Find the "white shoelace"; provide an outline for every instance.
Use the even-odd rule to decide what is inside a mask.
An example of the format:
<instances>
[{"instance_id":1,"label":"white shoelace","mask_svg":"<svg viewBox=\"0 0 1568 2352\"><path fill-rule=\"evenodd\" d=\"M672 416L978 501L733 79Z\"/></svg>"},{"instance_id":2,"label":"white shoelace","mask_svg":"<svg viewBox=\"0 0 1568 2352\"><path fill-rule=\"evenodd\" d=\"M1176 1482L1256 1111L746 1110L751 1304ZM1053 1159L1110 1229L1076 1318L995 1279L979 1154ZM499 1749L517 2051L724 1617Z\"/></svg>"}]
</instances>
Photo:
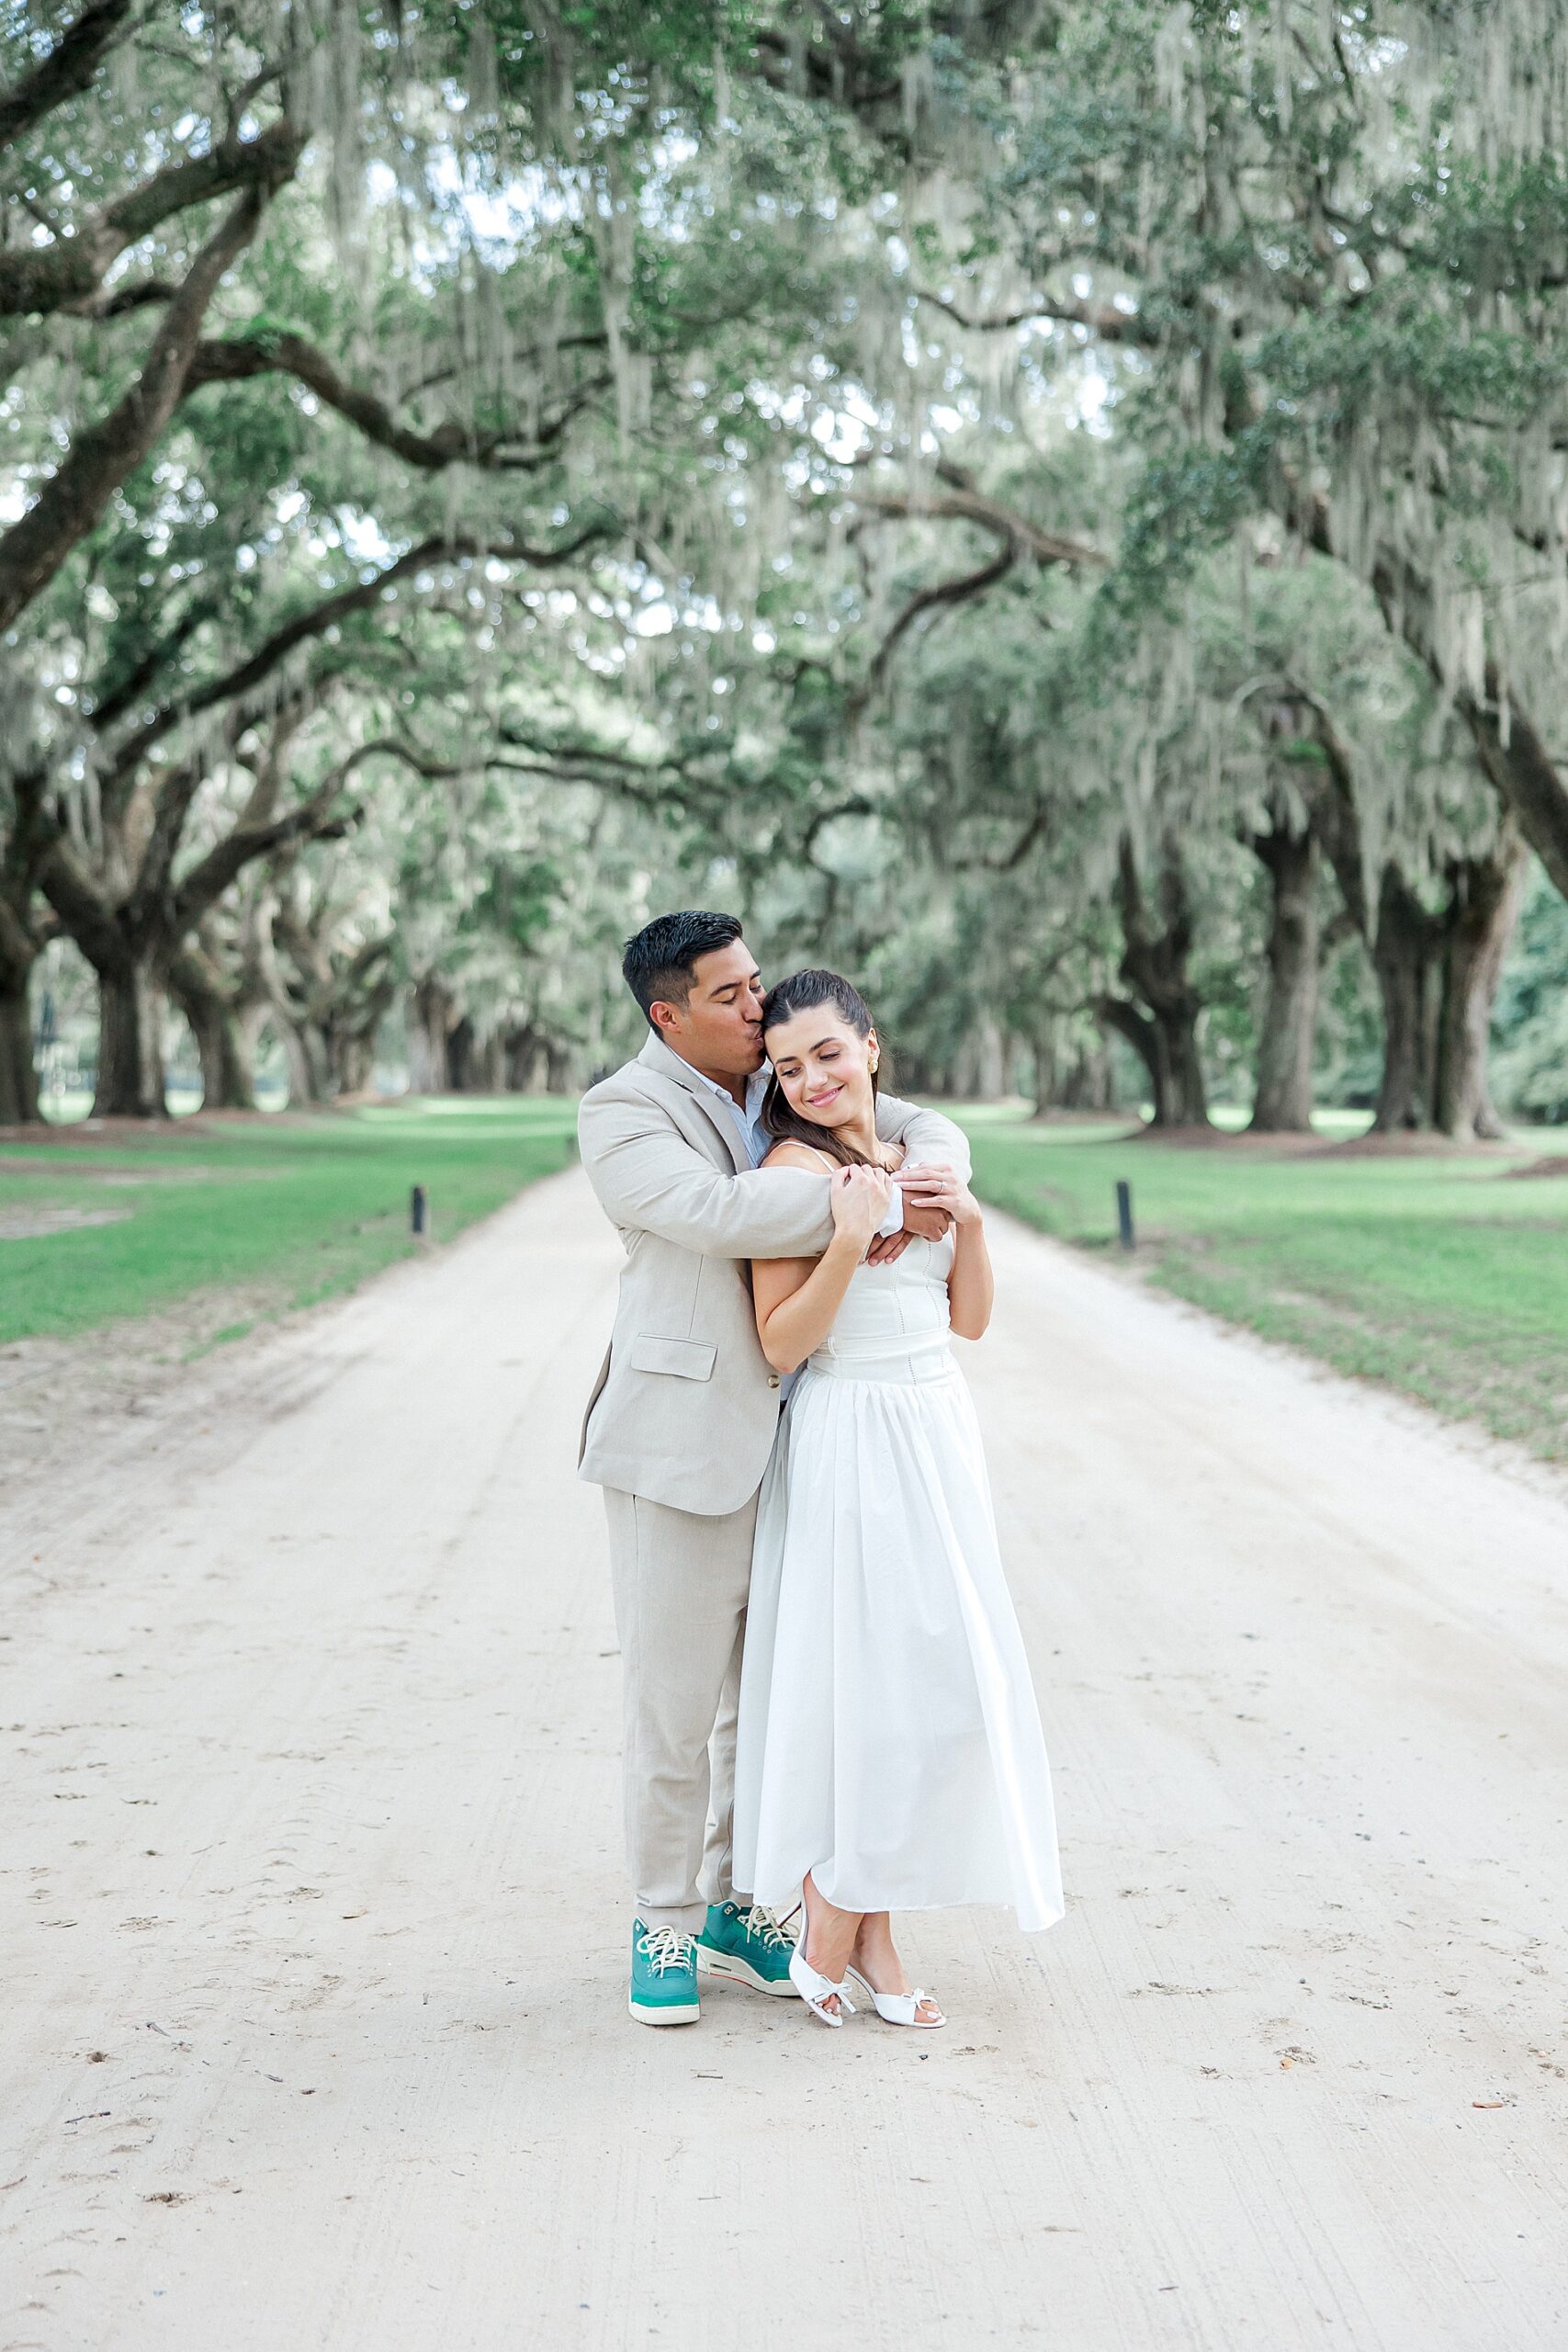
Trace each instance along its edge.
<instances>
[{"instance_id":1,"label":"white shoelace","mask_svg":"<svg viewBox=\"0 0 1568 2352\"><path fill-rule=\"evenodd\" d=\"M739 1915L740 1923L766 1947L779 1949L793 1948L794 1939L785 1933L775 1915L768 1907L754 1904L750 1910Z\"/></svg>"},{"instance_id":2,"label":"white shoelace","mask_svg":"<svg viewBox=\"0 0 1568 2352\"><path fill-rule=\"evenodd\" d=\"M637 1949L647 1956L651 1970L657 1973L689 1967L694 1955L696 1938L668 1925L646 1930L638 1941Z\"/></svg>"}]
</instances>

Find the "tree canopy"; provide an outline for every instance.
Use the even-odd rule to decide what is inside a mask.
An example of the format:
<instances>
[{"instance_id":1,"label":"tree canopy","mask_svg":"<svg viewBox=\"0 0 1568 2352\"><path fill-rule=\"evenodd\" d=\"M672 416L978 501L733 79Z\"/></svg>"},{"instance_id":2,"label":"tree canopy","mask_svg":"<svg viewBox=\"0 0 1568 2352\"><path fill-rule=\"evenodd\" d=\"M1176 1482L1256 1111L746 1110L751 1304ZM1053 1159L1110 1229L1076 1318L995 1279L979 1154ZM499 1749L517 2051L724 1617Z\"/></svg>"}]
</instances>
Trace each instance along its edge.
<instances>
[{"instance_id":1,"label":"tree canopy","mask_svg":"<svg viewBox=\"0 0 1568 2352\"><path fill-rule=\"evenodd\" d=\"M0 293L8 359L0 545L6 720L0 766L0 1119L31 1116L39 971L70 958L92 978L100 1112L160 1114L172 1007L195 1038L209 1101L243 1108L264 1031L307 1101L363 1087L384 1035L423 1087L573 1084L637 1041L614 971L618 941L662 903L735 902L766 959L836 958L872 989L912 1084L987 1090L1026 1081L1044 1105L1145 1096L1161 1124L1201 1125L1219 1091L1267 1130L1303 1128L1324 1091L1372 1105L1379 1127L1493 1132L1492 1023L1512 1102L1539 1117L1568 1108L1558 1053L1568 792L1552 695L1568 634L1563 331L1568 272L1568 28L1542 0L1325 8L1319 0L777 9L744 0L632 7L246 0L219 12L81 1L0 10Z\"/></svg>"}]
</instances>

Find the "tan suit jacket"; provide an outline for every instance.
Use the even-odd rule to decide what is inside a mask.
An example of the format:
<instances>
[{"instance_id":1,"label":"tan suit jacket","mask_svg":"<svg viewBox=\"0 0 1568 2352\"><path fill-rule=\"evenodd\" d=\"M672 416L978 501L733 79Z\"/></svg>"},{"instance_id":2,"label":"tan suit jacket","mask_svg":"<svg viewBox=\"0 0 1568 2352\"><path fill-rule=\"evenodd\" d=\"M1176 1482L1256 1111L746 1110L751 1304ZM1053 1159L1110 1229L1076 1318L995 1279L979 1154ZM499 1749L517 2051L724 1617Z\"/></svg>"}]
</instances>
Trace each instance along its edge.
<instances>
[{"instance_id":1,"label":"tan suit jacket","mask_svg":"<svg viewBox=\"0 0 1568 2352\"><path fill-rule=\"evenodd\" d=\"M756 1337L749 1261L820 1254L833 1230L825 1173L751 1170L735 1120L691 1068L651 1034L638 1057L587 1092L579 1110L581 1165L626 1251L611 1343L585 1415L579 1474L589 1481L703 1516L740 1510L759 1487L778 1425L779 1385ZM903 1142L911 1159L942 1159L969 1172L969 1149L961 1130L944 1116L885 1096L878 1106L878 1132L885 1140Z\"/></svg>"}]
</instances>

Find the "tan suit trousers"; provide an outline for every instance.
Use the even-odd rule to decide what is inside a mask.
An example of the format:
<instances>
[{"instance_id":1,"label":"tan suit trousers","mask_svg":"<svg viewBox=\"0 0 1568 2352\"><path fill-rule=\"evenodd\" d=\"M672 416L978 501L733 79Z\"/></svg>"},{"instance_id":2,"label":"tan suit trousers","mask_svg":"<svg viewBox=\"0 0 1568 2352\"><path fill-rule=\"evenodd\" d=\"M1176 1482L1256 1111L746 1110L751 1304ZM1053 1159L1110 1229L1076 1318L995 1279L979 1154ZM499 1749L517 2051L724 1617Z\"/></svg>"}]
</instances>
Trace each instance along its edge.
<instances>
[{"instance_id":1,"label":"tan suit trousers","mask_svg":"<svg viewBox=\"0 0 1568 2352\"><path fill-rule=\"evenodd\" d=\"M624 1713L623 1783L627 1851L638 1917L649 1927L670 1924L693 1934L702 1927L707 1903L731 1900L735 1742L740 1667L757 1504L755 1494L739 1510L718 1516L697 1515L605 1487L613 1593L623 1665Z\"/></svg>"}]
</instances>

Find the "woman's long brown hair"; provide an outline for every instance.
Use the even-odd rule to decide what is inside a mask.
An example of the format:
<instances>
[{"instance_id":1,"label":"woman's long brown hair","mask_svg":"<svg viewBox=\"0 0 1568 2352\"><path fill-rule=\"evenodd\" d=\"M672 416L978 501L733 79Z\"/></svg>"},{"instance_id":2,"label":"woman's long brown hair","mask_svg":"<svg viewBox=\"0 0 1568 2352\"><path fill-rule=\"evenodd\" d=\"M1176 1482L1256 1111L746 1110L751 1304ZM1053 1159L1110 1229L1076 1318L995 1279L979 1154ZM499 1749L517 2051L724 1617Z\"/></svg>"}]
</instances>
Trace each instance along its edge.
<instances>
[{"instance_id":1,"label":"woman's long brown hair","mask_svg":"<svg viewBox=\"0 0 1568 2352\"><path fill-rule=\"evenodd\" d=\"M775 985L765 997L761 1013L762 1034L798 1013L825 1005L830 1006L859 1036L868 1037L874 1025L870 1010L857 989L843 977L827 969L812 967L795 973ZM765 1131L777 1140L795 1140L821 1152L843 1165L870 1165L863 1156L840 1138L837 1130L814 1124L792 1106L774 1074L765 1092L760 1119ZM871 1072L874 1102L878 1091L878 1073Z\"/></svg>"}]
</instances>

